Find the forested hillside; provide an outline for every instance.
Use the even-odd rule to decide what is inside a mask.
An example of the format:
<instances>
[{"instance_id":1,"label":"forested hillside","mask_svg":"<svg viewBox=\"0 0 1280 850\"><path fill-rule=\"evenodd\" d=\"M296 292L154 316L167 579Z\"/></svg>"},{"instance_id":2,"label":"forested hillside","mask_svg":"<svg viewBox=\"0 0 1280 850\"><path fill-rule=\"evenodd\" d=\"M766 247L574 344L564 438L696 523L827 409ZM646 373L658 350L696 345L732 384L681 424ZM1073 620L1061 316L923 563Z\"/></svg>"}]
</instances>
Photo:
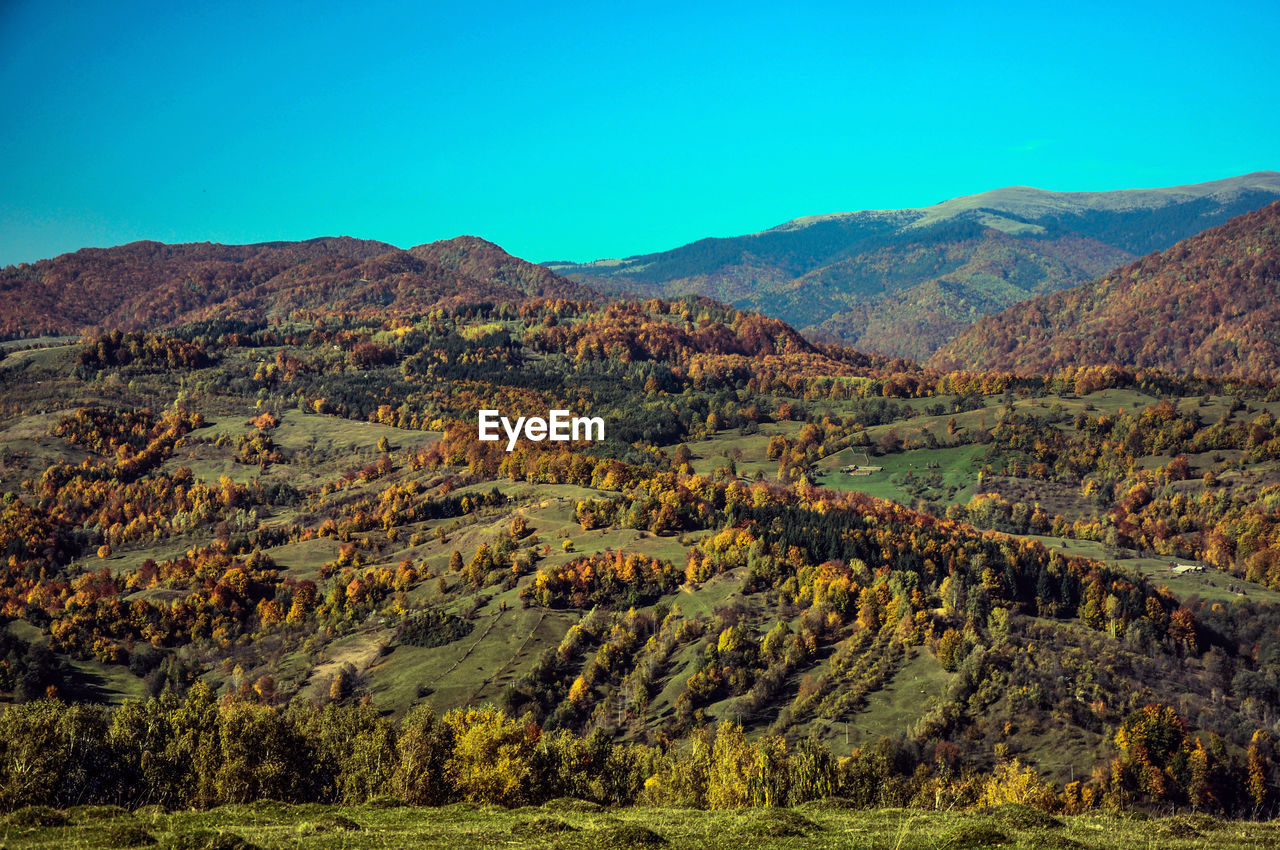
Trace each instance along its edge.
<instances>
[{"instance_id":1,"label":"forested hillside","mask_svg":"<svg viewBox=\"0 0 1280 850\"><path fill-rule=\"evenodd\" d=\"M90 329L154 329L205 318L256 318L283 315L301 309L349 311L355 313L421 311L471 300L518 300L529 296L590 298L592 290L509 255L495 245L474 237L460 237L403 251L383 243L341 237L240 246L139 242L111 249L85 249L49 260L0 268L0 338L78 333Z\"/></svg>"},{"instance_id":2,"label":"forested hillside","mask_svg":"<svg viewBox=\"0 0 1280 850\"><path fill-rule=\"evenodd\" d=\"M69 343L10 343L0 365L0 608L5 646L0 692L16 706L0 716L0 805L102 803L207 806L261 799L362 802L390 794L415 802L535 803L559 794L617 803L727 807L842 797L851 805L967 806L1011 801L1077 813L1104 807L1181 806L1235 815L1275 812L1280 768L1272 742L1280 730L1280 399L1274 386L1091 367L1038 376L926 370L908 362L810 343L784 322L694 298L606 303L521 296L519 300L436 305L421 313L321 310L304 301L289 314L196 321L163 332L109 331ZM531 417L559 407L606 421L603 442L479 442L478 409ZM413 258L530 291L557 280L457 242Z\"/></svg>"},{"instance_id":3,"label":"forested hillside","mask_svg":"<svg viewBox=\"0 0 1280 850\"><path fill-rule=\"evenodd\" d=\"M1280 173L1263 172L1191 186L1102 192L1054 192L1015 186L950 200L925 208L809 216L756 234L701 240L666 252L583 264L547 263L550 268L605 290L665 296L700 294L784 319L814 339L837 341L867 351L924 360L976 319L1035 296L1081 284L1142 256L1280 198Z\"/></svg>"},{"instance_id":4,"label":"forested hillside","mask_svg":"<svg viewBox=\"0 0 1280 850\"><path fill-rule=\"evenodd\" d=\"M1130 367L1273 381L1280 363L1280 222L1280 204L1273 204L1181 242L1162 253L1151 255L1084 286L1031 300L979 322L935 356L932 362L939 367L1006 370L1029 374L1054 371L1069 366L1118 364Z\"/></svg>"}]
</instances>

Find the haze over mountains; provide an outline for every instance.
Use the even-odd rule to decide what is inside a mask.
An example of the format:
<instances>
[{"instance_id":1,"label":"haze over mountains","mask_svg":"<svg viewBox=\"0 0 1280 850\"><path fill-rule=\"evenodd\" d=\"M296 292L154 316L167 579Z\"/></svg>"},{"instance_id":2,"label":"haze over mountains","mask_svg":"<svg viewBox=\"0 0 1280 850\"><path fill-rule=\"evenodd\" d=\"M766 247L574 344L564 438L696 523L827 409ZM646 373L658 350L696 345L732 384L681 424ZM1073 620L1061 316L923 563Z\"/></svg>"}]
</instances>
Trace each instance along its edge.
<instances>
[{"instance_id":1,"label":"haze over mountains","mask_svg":"<svg viewBox=\"0 0 1280 850\"><path fill-rule=\"evenodd\" d=\"M950 200L924 209L867 211L800 218L760 233L728 238L707 238L666 252L583 264L548 263L548 268L603 290L650 295L700 294L784 319L812 337L839 341L863 350L923 360L977 319L1033 296L1072 287L1280 197L1280 173L1270 171L1188 186L1101 192L1053 192L1025 187L1011 187Z\"/></svg>"}]
</instances>

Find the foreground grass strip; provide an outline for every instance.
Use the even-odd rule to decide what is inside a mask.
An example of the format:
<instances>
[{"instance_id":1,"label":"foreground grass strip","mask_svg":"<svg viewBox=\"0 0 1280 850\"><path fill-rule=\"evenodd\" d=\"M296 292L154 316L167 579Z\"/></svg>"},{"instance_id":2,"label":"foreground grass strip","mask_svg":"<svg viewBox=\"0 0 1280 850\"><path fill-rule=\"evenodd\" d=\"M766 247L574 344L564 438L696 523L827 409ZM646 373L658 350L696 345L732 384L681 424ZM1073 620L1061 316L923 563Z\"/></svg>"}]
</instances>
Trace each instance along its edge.
<instances>
[{"instance_id":1,"label":"foreground grass strip","mask_svg":"<svg viewBox=\"0 0 1280 850\"><path fill-rule=\"evenodd\" d=\"M950 813L901 810L855 810L809 806L802 810L768 809L721 812L669 809L592 810L591 805L504 809L466 804L441 807L288 805L266 802L198 812L167 813L151 807L131 813L115 807L82 807L64 812L52 809L12 812L0 827L0 846L16 848L104 848L151 847L187 850L236 850L290 848L362 848L437 847L458 850L491 847L556 847L573 848L640 847L761 849L862 847L907 850L994 847L1057 849L1156 846L1163 848L1249 848L1280 845L1280 824L1273 822L1235 822L1195 814L1156 818L1137 813L1113 815L1053 816L1022 807L1002 807L991 811Z\"/></svg>"}]
</instances>

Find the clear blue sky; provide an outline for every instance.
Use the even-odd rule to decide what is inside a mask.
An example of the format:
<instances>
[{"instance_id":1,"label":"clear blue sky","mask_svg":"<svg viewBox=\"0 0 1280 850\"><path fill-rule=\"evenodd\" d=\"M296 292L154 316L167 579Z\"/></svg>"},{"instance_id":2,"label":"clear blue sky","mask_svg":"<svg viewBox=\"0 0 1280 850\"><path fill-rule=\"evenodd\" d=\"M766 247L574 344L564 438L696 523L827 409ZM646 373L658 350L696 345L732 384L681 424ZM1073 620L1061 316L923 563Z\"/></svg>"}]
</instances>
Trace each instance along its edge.
<instances>
[{"instance_id":1,"label":"clear blue sky","mask_svg":"<svg viewBox=\"0 0 1280 850\"><path fill-rule=\"evenodd\" d=\"M704 236L749 233L806 214L923 205L1014 183L1063 190L1173 185L1280 167L1280 3L1270 2L1065 5L1030 3L715 3L161 3L0 0L0 265L133 240L247 242L346 234L408 246L464 233L482 236L529 260L589 259L666 249Z\"/></svg>"}]
</instances>

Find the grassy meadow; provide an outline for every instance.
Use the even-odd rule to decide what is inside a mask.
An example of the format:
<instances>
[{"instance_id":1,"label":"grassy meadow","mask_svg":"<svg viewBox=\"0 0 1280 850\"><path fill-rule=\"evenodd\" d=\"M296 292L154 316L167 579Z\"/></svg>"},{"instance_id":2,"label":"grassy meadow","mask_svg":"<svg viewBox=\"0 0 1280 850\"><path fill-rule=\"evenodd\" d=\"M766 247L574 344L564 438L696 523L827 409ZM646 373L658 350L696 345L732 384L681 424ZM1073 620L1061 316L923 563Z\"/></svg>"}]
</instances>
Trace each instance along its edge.
<instances>
[{"instance_id":1,"label":"grassy meadow","mask_svg":"<svg viewBox=\"0 0 1280 850\"><path fill-rule=\"evenodd\" d=\"M166 812L145 808L132 813L115 807L87 806L69 810L27 809L10 814L0 829L0 840L9 848L101 848L157 846L177 848L350 848L438 847L459 849L501 847L613 848L664 846L674 848L885 848L889 850L933 850L937 848L1124 848L1147 847L1219 850L1273 846L1280 841L1280 824L1226 821L1206 815L1147 816L1143 814L1055 816L1015 804L978 812L927 812L903 809L847 810L835 799L797 808L720 811L634 808L610 811L580 800L557 800L540 807L506 809L462 803L438 808L407 807L393 801L356 807L282 804L271 801L222 807L204 812Z\"/></svg>"}]
</instances>

